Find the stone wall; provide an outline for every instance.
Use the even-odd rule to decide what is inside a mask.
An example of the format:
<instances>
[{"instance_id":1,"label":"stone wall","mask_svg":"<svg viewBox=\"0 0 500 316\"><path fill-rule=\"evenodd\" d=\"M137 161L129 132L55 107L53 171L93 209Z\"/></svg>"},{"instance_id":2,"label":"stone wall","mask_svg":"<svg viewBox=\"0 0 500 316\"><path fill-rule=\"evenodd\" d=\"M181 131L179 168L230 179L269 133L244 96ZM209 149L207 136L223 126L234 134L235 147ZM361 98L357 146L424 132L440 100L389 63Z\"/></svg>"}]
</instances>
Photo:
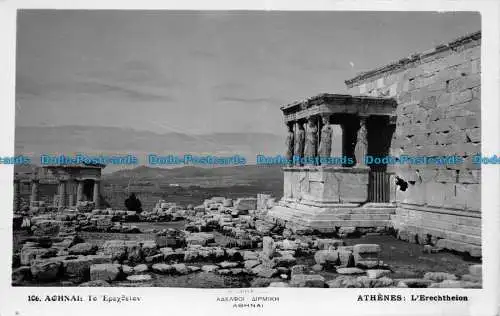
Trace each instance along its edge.
<instances>
[{"instance_id":1,"label":"stone wall","mask_svg":"<svg viewBox=\"0 0 500 316\"><path fill-rule=\"evenodd\" d=\"M481 152L480 112L481 86L481 33L477 32L420 54L416 54L392 64L361 74L346 82L351 94L390 97L395 98L398 104L396 126L391 142L390 151L391 156L409 155L414 156L450 156L455 155L464 159L462 164L428 165L395 165L387 168L410 183L406 192L396 190L395 198L398 203L398 208L393 220L394 226L400 233L400 238L425 242L430 242L444 247L468 252L474 255L480 255L481 236L480 191L481 171L479 165L472 164L472 156Z\"/></svg>"},{"instance_id":2,"label":"stone wall","mask_svg":"<svg viewBox=\"0 0 500 316\"><path fill-rule=\"evenodd\" d=\"M362 203L367 200L368 188L368 170L355 168L327 167L319 167L311 166L309 167L290 167L284 169L284 200L300 202L309 201L313 201L322 204Z\"/></svg>"}]
</instances>

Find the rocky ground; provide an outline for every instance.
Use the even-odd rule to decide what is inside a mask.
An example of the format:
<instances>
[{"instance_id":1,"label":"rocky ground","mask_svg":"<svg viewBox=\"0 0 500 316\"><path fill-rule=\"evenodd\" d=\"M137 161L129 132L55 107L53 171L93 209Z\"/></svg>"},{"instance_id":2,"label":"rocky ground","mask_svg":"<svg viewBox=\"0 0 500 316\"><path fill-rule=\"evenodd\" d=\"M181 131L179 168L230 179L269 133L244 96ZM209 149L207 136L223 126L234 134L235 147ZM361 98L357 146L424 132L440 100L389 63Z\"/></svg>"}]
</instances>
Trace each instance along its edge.
<instances>
[{"instance_id":1,"label":"rocky ground","mask_svg":"<svg viewBox=\"0 0 500 316\"><path fill-rule=\"evenodd\" d=\"M114 210L66 210L18 214L14 220L14 246L12 283L20 286L149 286L216 288L235 287L357 287L396 287L481 288L482 280L480 262L468 262L458 254L449 253L427 245L410 244L396 239L385 230L373 231L353 237L346 234L330 236L316 234L300 235L266 219L266 207L253 198L239 199L235 202L221 197L206 200L203 205L184 208L161 200L152 211L140 213Z\"/></svg>"}]
</instances>

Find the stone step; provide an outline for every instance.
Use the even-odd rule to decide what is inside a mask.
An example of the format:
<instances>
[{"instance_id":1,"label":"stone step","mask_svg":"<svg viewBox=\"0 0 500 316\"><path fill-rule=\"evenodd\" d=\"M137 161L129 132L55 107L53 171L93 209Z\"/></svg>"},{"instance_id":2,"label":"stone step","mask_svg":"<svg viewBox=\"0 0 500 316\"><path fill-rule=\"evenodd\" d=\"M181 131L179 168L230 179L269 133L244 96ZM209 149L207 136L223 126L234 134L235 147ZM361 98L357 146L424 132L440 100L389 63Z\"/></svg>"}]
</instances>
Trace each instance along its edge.
<instances>
[{"instance_id":1,"label":"stone step","mask_svg":"<svg viewBox=\"0 0 500 316\"><path fill-rule=\"evenodd\" d=\"M419 227L411 225L405 225L405 227L408 231L413 232L419 234L429 234L438 237L463 243L471 244L481 246L481 236L474 236L446 230L442 230L425 226Z\"/></svg>"},{"instance_id":2,"label":"stone step","mask_svg":"<svg viewBox=\"0 0 500 316\"><path fill-rule=\"evenodd\" d=\"M280 210L289 209L299 213L308 214L320 215L325 214L344 215L357 214L363 215L368 214L366 215L379 214L395 214L396 209L394 208L346 208L337 209L333 208L319 208L303 205L298 205L297 207L293 207L275 206L280 208Z\"/></svg>"},{"instance_id":3,"label":"stone step","mask_svg":"<svg viewBox=\"0 0 500 316\"><path fill-rule=\"evenodd\" d=\"M396 224L395 225L396 227L398 222L401 225L408 225L416 227L426 227L430 229L446 231L458 232L461 234L470 235L474 236L481 237L481 226L470 226L460 225L444 221L418 220L418 221L400 216L396 215L392 215L391 218Z\"/></svg>"},{"instance_id":4,"label":"stone step","mask_svg":"<svg viewBox=\"0 0 500 316\"><path fill-rule=\"evenodd\" d=\"M472 245L468 243L461 242L454 240L446 239L442 239L438 241L437 246L440 247L447 249L452 249L458 251L464 252L468 252L472 257L481 257L482 255L482 250L481 246L477 245Z\"/></svg>"}]
</instances>

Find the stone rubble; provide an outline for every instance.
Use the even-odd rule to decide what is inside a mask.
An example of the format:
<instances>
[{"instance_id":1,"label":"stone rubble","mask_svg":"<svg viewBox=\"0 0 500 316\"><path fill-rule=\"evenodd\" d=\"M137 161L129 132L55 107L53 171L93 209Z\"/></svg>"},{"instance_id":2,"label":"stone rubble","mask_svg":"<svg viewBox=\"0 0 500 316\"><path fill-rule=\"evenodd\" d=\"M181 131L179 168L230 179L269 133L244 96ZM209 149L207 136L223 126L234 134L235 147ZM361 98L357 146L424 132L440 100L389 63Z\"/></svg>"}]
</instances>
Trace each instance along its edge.
<instances>
[{"instance_id":1,"label":"stone rubble","mask_svg":"<svg viewBox=\"0 0 500 316\"><path fill-rule=\"evenodd\" d=\"M201 278L210 273L229 278L251 278L251 286L292 287L352 287L363 288L386 287L453 287L476 288L481 287L481 265L471 265L468 274L460 276L442 272L429 271L419 277L396 279L390 278L394 271L380 260L383 248L380 244L356 243L348 246L342 237L348 230L340 230L336 237L316 235L301 235L276 223L267 220L266 215L270 198L261 194L257 199L245 198L233 200L217 197L207 200L201 205L185 209L172 203L159 201L153 211L136 214L127 211L109 210L93 210L87 213L79 211L64 210L53 213L39 213L31 218L31 227L25 228L33 233L15 255L12 279L13 284L23 284L27 282L45 283L58 281L83 286L108 286L114 284L126 286L146 286L155 280L154 275L165 275L173 277L199 273ZM139 229L125 230L123 223L131 220L152 221L173 221L181 218L185 220L185 229L153 229L148 232L151 237L141 240L107 239L99 245L80 239L79 232L105 232L109 234L141 234ZM311 258L312 263L304 264L306 258Z\"/></svg>"}]
</instances>

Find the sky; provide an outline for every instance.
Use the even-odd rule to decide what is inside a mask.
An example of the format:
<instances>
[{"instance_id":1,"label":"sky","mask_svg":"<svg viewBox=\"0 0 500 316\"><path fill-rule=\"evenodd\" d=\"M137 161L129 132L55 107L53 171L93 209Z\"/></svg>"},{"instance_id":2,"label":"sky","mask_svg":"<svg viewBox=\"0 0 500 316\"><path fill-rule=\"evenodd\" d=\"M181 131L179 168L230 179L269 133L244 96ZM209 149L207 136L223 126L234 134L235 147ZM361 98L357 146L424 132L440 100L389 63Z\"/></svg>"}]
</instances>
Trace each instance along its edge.
<instances>
[{"instance_id":1,"label":"sky","mask_svg":"<svg viewBox=\"0 0 500 316\"><path fill-rule=\"evenodd\" d=\"M369 70L481 29L480 15L472 12L438 13L424 12L298 12L100 11L25 10L18 12L16 87L16 125L21 126L48 126L71 125L124 127L161 133L174 132L192 134L259 132L284 135L286 131L279 106L322 93L346 93L345 81L362 71Z\"/></svg>"}]
</instances>

